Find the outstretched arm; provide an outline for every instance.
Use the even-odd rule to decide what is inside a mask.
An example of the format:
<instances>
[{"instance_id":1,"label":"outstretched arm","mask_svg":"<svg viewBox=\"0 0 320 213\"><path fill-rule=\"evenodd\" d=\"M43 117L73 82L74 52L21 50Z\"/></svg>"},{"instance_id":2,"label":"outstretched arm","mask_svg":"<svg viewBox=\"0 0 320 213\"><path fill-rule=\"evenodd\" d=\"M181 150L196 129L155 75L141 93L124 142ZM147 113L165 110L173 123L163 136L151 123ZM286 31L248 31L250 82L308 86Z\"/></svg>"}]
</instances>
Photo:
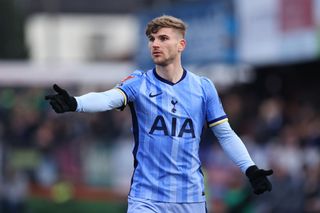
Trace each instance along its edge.
<instances>
[{"instance_id":1,"label":"outstretched arm","mask_svg":"<svg viewBox=\"0 0 320 213\"><path fill-rule=\"evenodd\" d=\"M97 112L109 110L113 109L118 108L126 104L126 97L124 93L119 89L113 89L103 92L90 93L80 96L76 97L70 96L68 92L55 84L53 88L56 93L57 94L44 96L46 100L48 100L54 111L58 113L62 113L70 111L85 112Z\"/></svg>"},{"instance_id":2,"label":"outstretched arm","mask_svg":"<svg viewBox=\"0 0 320 213\"><path fill-rule=\"evenodd\" d=\"M103 92L92 92L81 96L75 97L76 100L78 104L76 111L81 112L97 112L110 110L119 108L126 104L126 98L124 93L120 89L116 88Z\"/></svg>"},{"instance_id":3,"label":"outstretched arm","mask_svg":"<svg viewBox=\"0 0 320 213\"><path fill-rule=\"evenodd\" d=\"M271 191L272 187L270 182L267 177L273 173L272 169L267 171L258 168L252 160L245 146L242 141L232 129L227 121L218 125L211 127L211 129L217 138L222 147L225 152L235 163L248 177L255 194L260 194L266 191Z\"/></svg>"}]
</instances>

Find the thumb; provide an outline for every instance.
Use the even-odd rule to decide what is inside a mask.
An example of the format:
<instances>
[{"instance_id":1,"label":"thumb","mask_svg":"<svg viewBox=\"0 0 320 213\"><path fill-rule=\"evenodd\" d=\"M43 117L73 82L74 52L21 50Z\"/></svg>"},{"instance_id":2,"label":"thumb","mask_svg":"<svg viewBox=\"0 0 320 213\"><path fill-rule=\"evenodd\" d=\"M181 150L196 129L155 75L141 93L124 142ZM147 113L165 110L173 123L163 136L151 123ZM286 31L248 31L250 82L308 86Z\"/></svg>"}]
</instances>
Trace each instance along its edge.
<instances>
[{"instance_id":1,"label":"thumb","mask_svg":"<svg viewBox=\"0 0 320 213\"><path fill-rule=\"evenodd\" d=\"M262 169L261 174L265 176L269 176L273 174L273 170L263 170Z\"/></svg>"},{"instance_id":2,"label":"thumb","mask_svg":"<svg viewBox=\"0 0 320 213\"><path fill-rule=\"evenodd\" d=\"M54 83L53 88L59 95L68 96L69 96L66 90L63 89L56 84L55 85Z\"/></svg>"}]
</instances>

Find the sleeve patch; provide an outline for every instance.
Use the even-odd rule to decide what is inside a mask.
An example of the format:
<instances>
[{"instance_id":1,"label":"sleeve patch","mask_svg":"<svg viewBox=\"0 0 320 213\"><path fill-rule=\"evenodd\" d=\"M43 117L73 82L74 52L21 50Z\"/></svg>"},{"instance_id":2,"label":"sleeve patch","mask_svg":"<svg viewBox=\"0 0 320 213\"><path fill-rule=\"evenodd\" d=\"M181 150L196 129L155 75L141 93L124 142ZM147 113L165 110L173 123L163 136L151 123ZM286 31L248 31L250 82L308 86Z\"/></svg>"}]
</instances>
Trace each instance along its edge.
<instances>
[{"instance_id":1,"label":"sleeve patch","mask_svg":"<svg viewBox=\"0 0 320 213\"><path fill-rule=\"evenodd\" d=\"M121 83L123 83L128 80L134 78L135 76L130 75L121 80Z\"/></svg>"}]
</instances>

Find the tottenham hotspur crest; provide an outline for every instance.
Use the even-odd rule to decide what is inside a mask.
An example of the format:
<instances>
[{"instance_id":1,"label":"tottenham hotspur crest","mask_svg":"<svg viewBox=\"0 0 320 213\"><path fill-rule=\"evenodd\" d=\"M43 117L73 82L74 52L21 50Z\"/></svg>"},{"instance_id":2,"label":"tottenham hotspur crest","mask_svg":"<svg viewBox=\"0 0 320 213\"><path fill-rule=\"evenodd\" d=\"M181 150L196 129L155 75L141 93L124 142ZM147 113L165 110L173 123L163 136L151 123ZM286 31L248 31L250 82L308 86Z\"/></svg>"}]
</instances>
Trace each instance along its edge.
<instances>
[{"instance_id":1,"label":"tottenham hotspur crest","mask_svg":"<svg viewBox=\"0 0 320 213\"><path fill-rule=\"evenodd\" d=\"M177 111L175 107L178 102L177 100L173 98L171 101L171 103L173 106L174 107L170 110L174 113Z\"/></svg>"}]
</instances>

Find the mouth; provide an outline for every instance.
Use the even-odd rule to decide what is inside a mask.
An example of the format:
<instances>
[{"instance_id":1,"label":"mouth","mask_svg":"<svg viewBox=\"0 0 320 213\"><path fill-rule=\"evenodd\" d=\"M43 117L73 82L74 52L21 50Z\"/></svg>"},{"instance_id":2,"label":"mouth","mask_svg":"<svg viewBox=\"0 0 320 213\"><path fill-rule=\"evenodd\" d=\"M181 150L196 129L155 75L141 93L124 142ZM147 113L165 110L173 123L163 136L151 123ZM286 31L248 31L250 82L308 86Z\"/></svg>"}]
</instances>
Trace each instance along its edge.
<instances>
[{"instance_id":1,"label":"mouth","mask_svg":"<svg viewBox=\"0 0 320 213\"><path fill-rule=\"evenodd\" d=\"M162 54L160 51L155 51L153 52L152 53L153 56L158 56Z\"/></svg>"}]
</instances>

